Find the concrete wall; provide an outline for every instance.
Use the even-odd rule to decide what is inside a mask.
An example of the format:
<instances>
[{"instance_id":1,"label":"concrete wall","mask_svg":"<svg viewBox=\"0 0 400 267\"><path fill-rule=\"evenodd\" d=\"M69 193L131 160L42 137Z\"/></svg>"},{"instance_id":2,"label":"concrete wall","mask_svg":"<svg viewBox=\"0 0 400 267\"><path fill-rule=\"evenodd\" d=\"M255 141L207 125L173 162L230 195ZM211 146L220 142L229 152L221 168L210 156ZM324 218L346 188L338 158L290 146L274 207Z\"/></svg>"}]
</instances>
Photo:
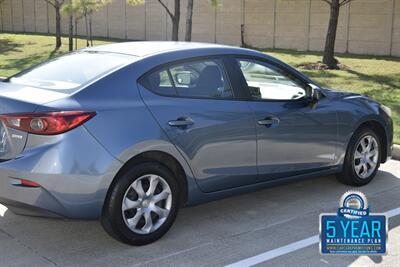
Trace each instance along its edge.
<instances>
[{"instance_id":1,"label":"concrete wall","mask_svg":"<svg viewBox=\"0 0 400 267\"><path fill-rule=\"evenodd\" d=\"M215 8L211 7L208 0L195 0L194 7L192 39L195 41L212 42L235 45L241 45L241 25L244 25L244 35L245 43L252 46L262 48L284 48L302 50L319 51L323 49L329 17L329 6L321 0L222 0L222 6ZM388 55L400 56L400 0L355 0L341 9L337 38L336 51L345 52L363 54ZM169 40L171 36L171 22L166 12L156 0L146 0L144 5L134 7L127 5L125 0L114 0L112 4L95 13L93 17L93 34L97 36L139 40ZM52 7L43 0L6 0L1 4L0 21L0 30L5 31L55 33L55 13ZM180 39L184 39L187 0L181 0L181 10ZM78 33L84 35L85 29L82 20L78 26ZM63 33L67 32L67 19L63 18L62 25ZM167 5L173 10L173 0L164 0Z\"/></svg>"}]
</instances>

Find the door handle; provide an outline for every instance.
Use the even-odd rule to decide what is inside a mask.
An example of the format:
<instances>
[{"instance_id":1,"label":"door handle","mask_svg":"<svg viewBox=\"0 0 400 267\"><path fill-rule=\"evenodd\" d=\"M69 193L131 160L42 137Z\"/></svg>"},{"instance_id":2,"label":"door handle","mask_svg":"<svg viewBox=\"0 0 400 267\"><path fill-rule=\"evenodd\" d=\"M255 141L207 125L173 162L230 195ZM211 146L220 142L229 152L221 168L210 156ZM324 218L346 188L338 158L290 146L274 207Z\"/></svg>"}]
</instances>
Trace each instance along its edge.
<instances>
[{"instance_id":1,"label":"door handle","mask_svg":"<svg viewBox=\"0 0 400 267\"><path fill-rule=\"evenodd\" d=\"M279 125L280 120L278 118L274 117L269 117L267 118L266 118L262 120L258 120L257 122L259 125L263 125L269 127L273 126L274 124L275 126Z\"/></svg>"},{"instance_id":2,"label":"door handle","mask_svg":"<svg viewBox=\"0 0 400 267\"><path fill-rule=\"evenodd\" d=\"M172 120L168 122L168 125L172 127L184 127L189 126L194 124L194 121L190 118L185 118L181 117L183 118L179 118L176 120Z\"/></svg>"}]
</instances>

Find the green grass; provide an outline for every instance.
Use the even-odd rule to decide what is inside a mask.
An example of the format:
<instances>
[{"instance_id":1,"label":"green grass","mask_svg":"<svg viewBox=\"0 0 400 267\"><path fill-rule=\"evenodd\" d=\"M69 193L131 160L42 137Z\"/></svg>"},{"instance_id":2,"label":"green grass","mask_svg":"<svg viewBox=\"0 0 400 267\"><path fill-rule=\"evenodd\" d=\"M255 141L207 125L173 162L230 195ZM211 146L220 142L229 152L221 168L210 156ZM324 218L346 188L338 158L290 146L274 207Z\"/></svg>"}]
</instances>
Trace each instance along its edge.
<instances>
[{"instance_id":1,"label":"green grass","mask_svg":"<svg viewBox=\"0 0 400 267\"><path fill-rule=\"evenodd\" d=\"M400 58L348 55L337 55L338 60L343 64L350 68L347 70L299 70L324 86L341 90L364 93L386 105L392 109L395 128L395 143L400 144ZM0 76L9 76L23 69L39 63L54 56L67 52L67 39L63 37L63 46L58 50L54 50L55 38L51 36L31 34L27 35L23 34L16 34L0 33ZM312 52L302 52L282 50L266 50L265 52L295 67L304 63L316 62L321 60L321 54ZM118 41L116 40L97 39L94 43L96 45ZM79 38L78 47L80 48L85 46L85 40Z\"/></svg>"},{"instance_id":2,"label":"green grass","mask_svg":"<svg viewBox=\"0 0 400 267\"><path fill-rule=\"evenodd\" d=\"M45 35L29 34L16 34L0 33L0 77L6 77L14 74L24 69L42 62L57 55L68 52L68 42L67 38L62 38L63 45L59 50L55 50L55 37ZM86 40L82 39L78 39L78 48L86 47ZM109 43L112 41L100 40L95 40L94 45Z\"/></svg>"}]
</instances>

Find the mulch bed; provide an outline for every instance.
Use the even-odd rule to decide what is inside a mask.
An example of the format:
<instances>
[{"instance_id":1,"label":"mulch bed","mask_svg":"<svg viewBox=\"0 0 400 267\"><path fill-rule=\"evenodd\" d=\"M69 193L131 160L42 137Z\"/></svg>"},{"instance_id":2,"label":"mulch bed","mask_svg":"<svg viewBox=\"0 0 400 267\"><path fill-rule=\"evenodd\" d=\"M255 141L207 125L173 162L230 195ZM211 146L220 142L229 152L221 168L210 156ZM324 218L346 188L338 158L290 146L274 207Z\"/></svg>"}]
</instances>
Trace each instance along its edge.
<instances>
[{"instance_id":1,"label":"mulch bed","mask_svg":"<svg viewBox=\"0 0 400 267\"><path fill-rule=\"evenodd\" d=\"M318 62L310 63L306 63L298 65L296 66L302 69L309 70L327 70L329 69L327 65L319 61ZM335 69L340 70L349 70L350 68L344 64L338 63L337 68Z\"/></svg>"}]
</instances>

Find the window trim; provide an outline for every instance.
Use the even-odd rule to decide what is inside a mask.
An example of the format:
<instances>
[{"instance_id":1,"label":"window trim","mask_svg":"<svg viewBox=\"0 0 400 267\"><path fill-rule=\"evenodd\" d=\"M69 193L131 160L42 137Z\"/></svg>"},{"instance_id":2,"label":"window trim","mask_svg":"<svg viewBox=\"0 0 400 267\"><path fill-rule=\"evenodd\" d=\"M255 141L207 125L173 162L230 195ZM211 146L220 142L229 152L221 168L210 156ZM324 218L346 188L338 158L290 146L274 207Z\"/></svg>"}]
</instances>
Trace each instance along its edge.
<instances>
[{"instance_id":1,"label":"window trim","mask_svg":"<svg viewBox=\"0 0 400 267\"><path fill-rule=\"evenodd\" d=\"M155 67L146 72L137 79L137 83L151 93L159 96L172 98L191 99L209 100L228 101L241 101L248 99L238 98L237 95L242 95L238 91L238 89L235 85L231 80L231 74L228 70L228 66L227 59L230 55L209 55L207 56L192 57L173 61L162 64ZM227 82L232 92L232 98L214 98L210 97L190 96L168 95L161 94L153 91L144 86L144 79L146 79L148 75L150 75L156 71L167 70L169 77L177 95L177 91L175 87L174 82L171 76L169 69L173 66L190 62L202 61L203 60L220 60L222 64L221 65L224 77L228 80L225 82Z\"/></svg>"}]
</instances>

